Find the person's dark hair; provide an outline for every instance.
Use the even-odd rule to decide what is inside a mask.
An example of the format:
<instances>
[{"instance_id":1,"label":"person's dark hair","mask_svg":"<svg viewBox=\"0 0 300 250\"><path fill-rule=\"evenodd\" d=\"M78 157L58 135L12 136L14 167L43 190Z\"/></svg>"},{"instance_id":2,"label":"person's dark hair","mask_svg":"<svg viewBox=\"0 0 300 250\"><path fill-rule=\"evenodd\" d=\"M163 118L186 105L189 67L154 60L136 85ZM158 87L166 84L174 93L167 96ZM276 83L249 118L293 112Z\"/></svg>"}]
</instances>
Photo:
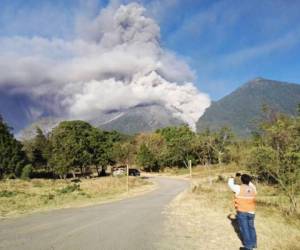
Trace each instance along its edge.
<instances>
[{"instance_id":1,"label":"person's dark hair","mask_svg":"<svg viewBox=\"0 0 300 250\"><path fill-rule=\"evenodd\" d=\"M242 174L241 177L241 182L244 184L249 185L249 184L251 180L251 176L250 176L246 174Z\"/></svg>"},{"instance_id":2,"label":"person's dark hair","mask_svg":"<svg viewBox=\"0 0 300 250\"><path fill-rule=\"evenodd\" d=\"M238 177L242 176L241 175L241 173L237 172L235 176Z\"/></svg>"}]
</instances>

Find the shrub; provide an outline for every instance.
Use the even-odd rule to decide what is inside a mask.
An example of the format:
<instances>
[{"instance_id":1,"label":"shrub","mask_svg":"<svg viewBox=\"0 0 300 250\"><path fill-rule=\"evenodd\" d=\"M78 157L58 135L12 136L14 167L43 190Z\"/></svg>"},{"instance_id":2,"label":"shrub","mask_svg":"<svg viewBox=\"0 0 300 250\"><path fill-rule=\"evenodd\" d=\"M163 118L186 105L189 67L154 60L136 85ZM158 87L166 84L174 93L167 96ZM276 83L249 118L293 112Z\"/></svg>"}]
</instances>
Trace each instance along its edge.
<instances>
[{"instance_id":1,"label":"shrub","mask_svg":"<svg viewBox=\"0 0 300 250\"><path fill-rule=\"evenodd\" d=\"M31 164L26 165L23 169L22 168L21 179L26 180L30 179L33 171L33 168Z\"/></svg>"}]
</instances>

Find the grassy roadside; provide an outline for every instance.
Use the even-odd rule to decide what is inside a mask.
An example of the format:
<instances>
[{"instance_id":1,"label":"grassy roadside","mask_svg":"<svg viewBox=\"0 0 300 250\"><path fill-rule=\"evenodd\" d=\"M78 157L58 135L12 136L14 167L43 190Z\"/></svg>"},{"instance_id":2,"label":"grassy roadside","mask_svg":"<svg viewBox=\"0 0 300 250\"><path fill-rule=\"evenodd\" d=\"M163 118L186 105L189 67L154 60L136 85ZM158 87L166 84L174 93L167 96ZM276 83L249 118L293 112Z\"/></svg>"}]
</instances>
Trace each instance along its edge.
<instances>
[{"instance_id":1,"label":"grassy roadside","mask_svg":"<svg viewBox=\"0 0 300 250\"><path fill-rule=\"evenodd\" d=\"M26 214L38 211L43 211L51 209L62 208L87 205L125 198L127 197L127 192L126 177L103 177L95 179L85 179L78 183L74 183L69 180L48 180L34 179L29 181L19 180L6 180L0 181L0 218L14 217L22 214ZM129 180L129 196L133 196L145 192L154 188L151 182L142 178L130 177Z\"/></svg>"},{"instance_id":2,"label":"grassy roadside","mask_svg":"<svg viewBox=\"0 0 300 250\"><path fill-rule=\"evenodd\" d=\"M202 168L194 171L193 181L190 190L176 198L165 211L168 219L165 226L164 233L164 241L160 244L160 249L226 249L231 250L241 248L241 243L235 230L236 226L235 222L229 219L228 215L234 213L233 204L233 195L228 189L226 179L232 174L239 169L233 166L207 169ZM285 215L285 198L277 194L275 188L261 184L257 184L259 194L258 197L256 219L256 225L258 237L258 249L271 250L295 250L300 249L300 220L299 215L289 216Z\"/></svg>"}]
</instances>

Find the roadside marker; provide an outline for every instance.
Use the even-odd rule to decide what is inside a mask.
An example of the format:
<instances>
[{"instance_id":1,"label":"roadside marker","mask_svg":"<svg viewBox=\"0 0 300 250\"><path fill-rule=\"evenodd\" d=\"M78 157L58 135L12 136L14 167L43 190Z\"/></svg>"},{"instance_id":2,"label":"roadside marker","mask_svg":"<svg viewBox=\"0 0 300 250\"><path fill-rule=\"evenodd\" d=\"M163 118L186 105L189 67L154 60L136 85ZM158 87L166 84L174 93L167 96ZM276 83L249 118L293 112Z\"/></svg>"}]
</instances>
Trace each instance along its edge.
<instances>
[{"instance_id":1,"label":"roadside marker","mask_svg":"<svg viewBox=\"0 0 300 250\"><path fill-rule=\"evenodd\" d=\"M130 165L126 164L127 170L126 168L127 174L127 196L129 193L129 166Z\"/></svg>"},{"instance_id":2,"label":"roadside marker","mask_svg":"<svg viewBox=\"0 0 300 250\"><path fill-rule=\"evenodd\" d=\"M192 163L190 159L188 162L190 172L190 176L192 179Z\"/></svg>"},{"instance_id":3,"label":"roadside marker","mask_svg":"<svg viewBox=\"0 0 300 250\"><path fill-rule=\"evenodd\" d=\"M192 177L192 163L190 159L188 162L188 164L190 172L190 182L191 190L193 188Z\"/></svg>"}]
</instances>

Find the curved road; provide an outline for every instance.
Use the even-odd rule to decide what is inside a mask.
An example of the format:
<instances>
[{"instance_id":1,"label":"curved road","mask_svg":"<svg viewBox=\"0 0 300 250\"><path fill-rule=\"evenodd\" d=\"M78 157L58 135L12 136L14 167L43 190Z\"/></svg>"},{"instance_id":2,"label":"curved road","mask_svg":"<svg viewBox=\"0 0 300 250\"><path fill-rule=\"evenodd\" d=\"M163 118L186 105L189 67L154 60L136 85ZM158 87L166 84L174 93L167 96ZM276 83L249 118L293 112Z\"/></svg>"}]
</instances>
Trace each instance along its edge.
<instances>
[{"instance_id":1,"label":"curved road","mask_svg":"<svg viewBox=\"0 0 300 250\"><path fill-rule=\"evenodd\" d=\"M38 213L25 217L0 221L0 249L11 250L11 249L34 250L62 249L65 250L120 250L141 250L156 249L155 243L160 242L160 234L164 217L162 213L164 208L174 197L185 189L188 185L186 181L171 179L160 177L154 178L158 182L159 188L145 195L111 203L80 208L62 209L44 213Z\"/></svg>"}]
</instances>

